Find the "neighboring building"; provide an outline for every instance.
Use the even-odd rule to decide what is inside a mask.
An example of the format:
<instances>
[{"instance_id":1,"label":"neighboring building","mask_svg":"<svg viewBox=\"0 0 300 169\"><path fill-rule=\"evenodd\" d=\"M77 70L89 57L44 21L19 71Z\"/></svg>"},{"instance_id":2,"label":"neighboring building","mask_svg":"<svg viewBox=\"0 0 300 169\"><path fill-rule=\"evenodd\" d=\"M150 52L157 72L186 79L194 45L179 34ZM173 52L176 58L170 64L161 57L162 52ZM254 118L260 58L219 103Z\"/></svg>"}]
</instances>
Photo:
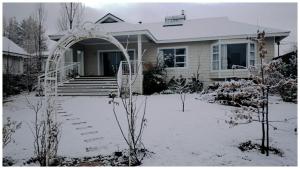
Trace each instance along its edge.
<instances>
[{"instance_id":1,"label":"neighboring building","mask_svg":"<svg viewBox=\"0 0 300 169\"><path fill-rule=\"evenodd\" d=\"M2 71L3 69L3 74L8 74L19 75L24 73L24 59L28 58L29 56L29 54L22 48L9 39L5 37L3 37L3 50L2 48L3 54L3 64Z\"/></svg>"},{"instance_id":2,"label":"neighboring building","mask_svg":"<svg viewBox=\"0 0 300 169\"><path fill-rule=\"evenodd\" d=\"M140 22L136 24L129 23L109 13L95 23L99 25L104 31L109 32L125 46L128 40L128 50L132 60L142 61L144 65L150 64L155 65L158 59L159 54L163 54L164 62L167 67L168 80L174 76L182 75L186 77L190 77L197 72L199 66L199 76L204 83L206 85L213 81L217 81L232 77L249 78L249 73L247 69L236 69L233 74L232 65L239 65L245 67L259 65L257 44L246 37L255 37L258 29L266 31L266 47L268 51L265 61L269 62L274 56L275 50L274 46L281 40L289 35L289 31L275 29L271 28L259 27L255 25L233 21L225 17L194 19L187 20L183 10L182 15L166 17L164 22L150 23L144 23ZM80 62L82 66L81 76L113 76L118 68L120 63L124 58L121 53L115 46L104 40L98 39L89 39L78 42L70 48L74 51L63 60L70 62ZM58 34L48 36L53 40L57 41L67 32L59 32ZM142 82L135 81L135 88L136 92L142 93Z\"/></svg>"}]
</instances>

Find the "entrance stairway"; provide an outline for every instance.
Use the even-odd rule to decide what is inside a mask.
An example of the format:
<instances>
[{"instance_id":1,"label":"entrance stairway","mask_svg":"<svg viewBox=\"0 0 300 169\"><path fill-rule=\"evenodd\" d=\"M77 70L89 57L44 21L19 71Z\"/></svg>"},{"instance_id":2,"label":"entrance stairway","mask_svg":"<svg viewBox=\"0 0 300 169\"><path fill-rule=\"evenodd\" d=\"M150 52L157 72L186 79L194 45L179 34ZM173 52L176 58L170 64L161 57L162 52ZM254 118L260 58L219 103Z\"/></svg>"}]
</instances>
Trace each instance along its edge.
<instances>
[{"instance_id":1,"label":"entrance stairway","mask_svg":"<svg viewBox=\"0 0 300 169\"><path fill-rule=\"evenodd\" d=\"M80 77L77 77L66 82L61 85L58 86L58 95L61 96L107 96L111 93L117 94L118 92L117 81L115 77L93 77L84 76Z\"/></svg>"}]
</instances>

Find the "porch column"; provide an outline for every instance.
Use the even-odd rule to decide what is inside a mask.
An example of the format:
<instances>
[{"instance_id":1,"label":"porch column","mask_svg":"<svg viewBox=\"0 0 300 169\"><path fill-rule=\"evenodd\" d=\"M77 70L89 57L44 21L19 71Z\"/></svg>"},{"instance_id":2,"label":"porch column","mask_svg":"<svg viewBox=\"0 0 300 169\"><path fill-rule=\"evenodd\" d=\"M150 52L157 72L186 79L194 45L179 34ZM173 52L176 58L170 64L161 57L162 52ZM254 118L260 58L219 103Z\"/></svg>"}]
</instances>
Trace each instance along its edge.
<instances>
[{"instance_id":1,"label":"porch column","mask_svg":"<svg viewBox=\"0 0 300 169\"><path fill-rule=\"evenodd\" d=\"M141 35L139 35L141 34L137 35L138 47L138 75L142 75L143 70L141 69L143 69L142 62L141 63L142 59L142 46L141 39Z\"/></svg>"}]
</instances>

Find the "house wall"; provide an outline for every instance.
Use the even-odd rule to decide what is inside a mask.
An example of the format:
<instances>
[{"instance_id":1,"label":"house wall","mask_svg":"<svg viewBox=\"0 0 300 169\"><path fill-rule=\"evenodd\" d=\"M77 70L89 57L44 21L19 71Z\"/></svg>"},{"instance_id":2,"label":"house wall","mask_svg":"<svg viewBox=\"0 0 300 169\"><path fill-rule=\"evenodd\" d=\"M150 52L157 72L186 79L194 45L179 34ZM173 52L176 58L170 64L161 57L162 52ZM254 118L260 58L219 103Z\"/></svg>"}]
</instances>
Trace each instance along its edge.
<instances>
[{"instance_id":1,"label":"house wall","mask_svg":"<svg viewBox=\"0 0 300 169\"><path fill-rule=\"evenodd\" d=\"M187 67L183 68L167 68L167 80L170 80L173 76L178 77L181 75L188 78L192 76L192 75L196 75L198 71L200 80L204 82L204 87L214 81L226 80L225 79L233 76L242 78L246 78L250 75L248 70L243 69L239 70L225 70L211 71L211 56L212 58L211 51L211 45L216 43L219 41L204 41L202 42L194 42L180 43L158 44L158 45L151 43L143 44L143 48L147 48L147 51L143 57L143 60L147 68L147 64L151 64L155 65L157 61L156 60L158 53L158 48L169 47L187 47ZM274 39L275 38L271 37L266 39L266 45L267 53L264 62L267 63L273 59L274 55ZM223 42L227 43L238 43L246 40L244 39L232 39L230 40L223 40ZM256 65L260 65L260 61L258 53L258 47L256 47ZM198 70L199 65L199 72Z\"/></svg>"},{"instance_id":2,"label":"house wall","mask_svg":"<svg viewBox=\"0 0 300 169\"><path fill-rule=\"evenodd\" d=\"M118 48L112 44L104 44L106 45L101 44L103 45L89 45L85 46L84 51L85 73L85 75L92 76L98 75L98 62L99 64L98 57L98 53L99 51L118 50ZM133 43L132 43L128 45L128 49L134 49L135 51L135 58L137 58L137 44Z\"/></svg>"},{"instance_id":3,"label":"house wall","mask_svg":"<svg viewBox=\"0 0 300 169\"><path fill-rule=\"evenodd\" d=\"M19 75L24 73L24 59L22 57L18 57L9 55L3 55L2 66L3 64L2 71L3 69L3 74L7 74L9 73L15 75Z\"/></svg>"},{"instance_id":4,"label":"house wall","mask_svg":"<svg viewBox=\"0 0 300 169\"><path fill-rule=\"evenodd\" d=\"M216 41L205 41L201 42L178 43L160 44L156 46L150 44L144 45L145 48L149 48L148 52L143 56L143 60L147 65L147 63L156 64L156 59L158 54L158 50L159 48L170 47L186 47L187 49L187 66L183 68L166 68L167 72L167 80L170 80L173 76L177 77L181 75L184 77L190 77L194 74L197 74L198 67L199 65L199 78L206 82L210 82L209 76L210 68L210 46Z\"/></svg>"},{"instance_id":5,"label":"house wall","mask_svg":"<svg viewBox=\"0 0 300 169\"><path fill-rule=\"evenodd\" d=\"M211 71L211 45L219 41L213 41L191 42L182 43L178 43L156 44L152 42L146 42L142 43L142 51L146 50L141 60L144 62L144 69L146 70L149 64L155 65L157 61L158 49L165 47L187 47L187 66L183 68L167 68L167 81L171 79L173 76L177 77L181 75L184 77L190 77L198 72L200 80L203 81L205 86L216 80L223 80L229 77L236 76L241 78L245 78L249 77L249 72L246 70L235 70L234 72L231 70L227 70ZM84 66L85 75L98 75L98 51L113 50L118 50L118 48L111 44L99 45L88 45L79 48L84 49L84 56L85 68ZM274 38L266 38L266 47L268 52L265 59L266 63L270 61L274 56ZM131 43L128 45L128 49L135 49L135 56L137 59L137 43ZM225 40L222 42L229 42L233 43L243 41L246 39L232 39L230 40ZM256 46L256 64L260 64L260 60L258 54L258 49ZM138 86L140 80L134 85Z\"/></svg>"}]
</instances>

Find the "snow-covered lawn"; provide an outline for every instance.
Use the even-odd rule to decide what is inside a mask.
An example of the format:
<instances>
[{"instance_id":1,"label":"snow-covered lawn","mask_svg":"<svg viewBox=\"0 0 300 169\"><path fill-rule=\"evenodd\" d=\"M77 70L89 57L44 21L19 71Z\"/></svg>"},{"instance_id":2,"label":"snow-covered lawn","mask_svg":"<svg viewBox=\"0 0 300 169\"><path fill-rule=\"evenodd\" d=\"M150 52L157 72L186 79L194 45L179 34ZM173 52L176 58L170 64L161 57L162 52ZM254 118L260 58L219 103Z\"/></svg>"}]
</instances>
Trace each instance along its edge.
<instances>
[{"instance_id":1,"label":"snow-covered lawn","mask_svg":"<svg viewBox=\"0 0 300 169\"><path fill-rule=\"evenodd\" d=\"M297 105L292 103L286 103L281 101L279 97L272 96L270 100L270 120L282 120L292 118L296 118L285 122L271 123L279 128L277 130L270 129L271 146L278 148L284 152L284 157L272 154L268 157L255 151L245 152L241 152L238 148L239 143L249 140L253 142L260 143L261 133L261 125L255 122L251 124L237 126L232 128L225 122L232 107L209 103L195 99L199 95L187 95L186 106L186 111L181 113L180 100L179 95L153 95L148 97L146 119L147 117L147 126L144 131L143 140L144 144L148 150L155 153L143 160L143 165L148 166L196 166L245 165L258 166L297 165L297 134L293 131L297 126ZM118 128L112 112L112 105L108 104L109 98L103 97L60 97L59 99L62 106L61 112L67 112L58 114L57 117L62 123L62 132L58 154L64 156L79 157L96 155L101 154L110 154L115 151L127 148ZM29 109L24 95L20 95L15 97L11 98L12 101L3 104L3 118L10 117L14 120L22 121L22 126L14 135L15 143L10 143L4 150L4 156L10 156L18 161L16 165L20 165L33 155L32 135L28 126L33 119L33 112ZM33 102L41 98L34 97L32 93L31 95L27 96ZM145 96L139 96L138 99L142 101ZM120 117L125 117L120 111Z\"/></svg>"}]
</instances>

